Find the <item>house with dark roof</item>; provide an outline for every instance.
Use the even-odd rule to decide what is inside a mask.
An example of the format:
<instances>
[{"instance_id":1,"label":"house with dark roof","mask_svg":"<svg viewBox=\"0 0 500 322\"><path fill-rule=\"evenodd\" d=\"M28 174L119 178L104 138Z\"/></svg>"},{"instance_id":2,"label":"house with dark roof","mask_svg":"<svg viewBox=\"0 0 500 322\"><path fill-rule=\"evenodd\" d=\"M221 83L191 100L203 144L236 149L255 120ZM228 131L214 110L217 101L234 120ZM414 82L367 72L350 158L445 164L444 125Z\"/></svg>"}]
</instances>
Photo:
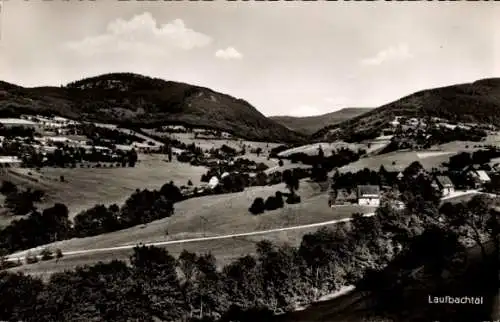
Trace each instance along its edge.
<instances>
[{"instance_id":1,"label":"house with dark roof","mask_svg":"<svg viewBox=\"0 0 500 322\"><path fill-rule=\"evenodd\" d=\"M467 173L468 179L469 177L472 181L476 189L492 181L489 175L483 170L471 170Z\"/></svg>"},{"instance_id":2,"label":"house with dark roof","mask_svg":"<svg viewBox=\"0 0 500 322\"><path fill-rule=\"evenodd\" d=\"M338 189L336 190L331 192L329 200L329 203L330 207L334 207L336 205L343 205L352 204L356 202L357 200L357 196L355 191L354 190L342 189Z\"/></svg>"},{"instance_id":3,"label":"house with dark roof","mask_svg":"<svg viewBox=\"0 0 500 322\"><path fill-rule=\"evenodd\" d=\"M447 176L437 175L439 176L435 176L432 182L432 186L436 189L442 192L443 196L449 195L455 191L455 188L453 183L449 177Z\"/></svg>"},{"instance_id":4,"label":"house with dark roof","mask_svg":"<svg viewBox=\"0 0 500 322\"><path fill-rule=\"evenodd\" d=\"M380 187L375 185L359 185L357 188L357 197L358 205L370 206L374 206L378 207L380 204L380 198L381 196Z\"/></svg>"}]
</instances>

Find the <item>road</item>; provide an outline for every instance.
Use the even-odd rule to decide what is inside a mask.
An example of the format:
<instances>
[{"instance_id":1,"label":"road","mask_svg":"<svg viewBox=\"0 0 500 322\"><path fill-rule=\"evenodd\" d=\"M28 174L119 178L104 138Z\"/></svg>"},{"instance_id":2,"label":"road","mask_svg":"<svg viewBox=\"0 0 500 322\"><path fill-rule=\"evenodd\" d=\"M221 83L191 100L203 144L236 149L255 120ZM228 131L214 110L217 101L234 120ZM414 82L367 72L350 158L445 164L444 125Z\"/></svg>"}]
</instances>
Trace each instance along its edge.
<instances>
[{"instance_id":1,"label":"road","mask_svg":"<svg viewBox=\"0 0 500 322\"><path fill-rule=\"evenodd\" d=\"M345 218L311 224L292 226L288 227L242 233L222 235L176 240L158 242L141 244L145 246L164 246L168 245L195 242L217 240L262 235L293 230L305 229L325 226L332 225L343 222L347 222L351 220L351 218ZM133 249L138 244L132 244L128 245L104 248L87 249L63 252L63 256L91 254L94 253ZM6 259L8 261L23 261L28 252L33 252L40 251L47 246L43 245L34 249L27 250L9 255ZM442 201L465 195L478 193L478 190L468 190L470 191L457 192L442 198ZM374 216L375 212L362 215L366 217Z\"/></svg>"}]
</instances>

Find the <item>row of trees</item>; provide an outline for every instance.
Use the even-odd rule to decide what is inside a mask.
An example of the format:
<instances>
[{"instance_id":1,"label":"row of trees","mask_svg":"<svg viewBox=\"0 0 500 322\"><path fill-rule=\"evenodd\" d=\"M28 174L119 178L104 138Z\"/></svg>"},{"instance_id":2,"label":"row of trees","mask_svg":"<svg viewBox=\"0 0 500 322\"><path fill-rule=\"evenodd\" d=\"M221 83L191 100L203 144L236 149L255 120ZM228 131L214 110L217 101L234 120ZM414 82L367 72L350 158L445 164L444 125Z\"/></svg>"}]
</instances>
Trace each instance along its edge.
<instances>
[{"instance_id":1,"label":"row of trees","mask_svg":"<svg viewBox=\"0 0 500 322\"><path fill-rule=\"evenodd\" d=\"M492 159L500 157L500 149L493 147L492 148L479 150L475 151L471 153L467 152L462 152L452 156L450 158L446 165L450 171L461 171L466 167L472 165L482 165L490 162Z\"/></svg>"},{"instance_id":2,"label":"row of trees","mask_svg":"<svg viewBox=\"0 0 500 322\"><path fill-rule=\"evenodd\" d=\"M52 207L47 208L40 212L33 207L27 217L12 222L0 232L0 249L4 249L9 253L27 249L61 240L77 237L93 236L118 230L146 223L174 215L174 203L185 199L180 190L171 182L162 186L160 190L136 190L121 207L114 205L107 207L103 205L97 205L78 214L71 223L68 208L63 204L56 204Z\"/></svg>"}]
</instances>

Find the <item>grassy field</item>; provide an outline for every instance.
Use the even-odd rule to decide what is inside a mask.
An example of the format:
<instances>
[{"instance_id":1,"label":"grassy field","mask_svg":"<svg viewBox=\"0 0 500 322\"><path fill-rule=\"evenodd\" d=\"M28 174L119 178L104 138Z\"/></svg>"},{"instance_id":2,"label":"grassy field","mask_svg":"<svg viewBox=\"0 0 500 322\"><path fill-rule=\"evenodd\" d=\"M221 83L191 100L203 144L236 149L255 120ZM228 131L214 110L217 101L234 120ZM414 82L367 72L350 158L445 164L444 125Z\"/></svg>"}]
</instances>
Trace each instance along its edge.
<instances>
[{"instance_id":1,"label":"grassy field","mask_svg":"<svg viewBox=\"0 0 500 322\"><path fill-rule=\"evenodd\" d=\"M401 171L413 162L415 161L419 161L425 169L439 168L443 162L447 162L454 152L442 151L443 152L427 151L422 151L418 152L412 151L407 152L401 151L391 153L369 157L370 158L362 158L355 162L340 168L338 172L356 172L365 168L378 171L378 170L382 164L387 170L394 169Z\"/></svg>"},{"instance_id":2,"label":"grassy field","mask_svg":"<svg viewBox=\"0 0 500 322\"><path fill-rule=\"evenodd\" d=\"M163 161L161 156L140 155L141 162L133 168L44 168L39 171L31 169L12 169L12 173L3 176L2 180L11 180L23 186L27 185L46 191L47 196L41 208L52 205L56 202L61 202L67 205L73 215L98 203L109 204L115 203L121 204L138 188L158 189L164 184L172 180L178 185L185 185L190 178L194 185L199 185L201 176L207 171L206 167L194 167L188 164L176 162L169 163ZM61 175L65 177L65 182L60 182ZM38 180L38 182L31 181Z\"/></svg>"},{"instance_id":3,"label":"grassy field","mask_svg":"<svg viewBox=\"0 0 500 322\"><path fill-rule=\"evenodd\" d=\"M174 216L143 225L99 236L63 241L52 244L50 248L59 248L64 251L112 247L170 240L175 240L208 236L256 231L314 223L349 217L356 212L372 212L373 208L357 206L340 206L331 209L328 205L328 195L322 191L317 183L303 181L298 192L303 199L302 203L294 205L287 205L282 209L267 212L257 216L250 214L248 208L256 197L266 197L274 194L277 190L286 191L284 185L261 187L252 187L240 193L204 197L187 200L176 204L176 212ZM220 255L221 259L232 258L253 250L255 242L264 238L270 238L277 241L286 241L293 242L295 234L300 237L305 231L301 229L298 233L292 232L275 233L261 236L236 238L228 240L217 240L199 243L194 247L192 243L164 246L177 252L185 248L195 251L212 251ZM89 255L69 256L68 260L74 262L94 262L102 257L102 253ZM121 253L130 254L126 251L118 251L117 256ZM18 256L23 256L28 252L20 252Z\"/></svg>"},{"instance_id":4,"label":"grassy field","mask_svg":"<svg viewBox=\"0 0 500 322\"><path fill-rule=\"evenodd\" d=\"M348 148L355 151L359 149L368 149L368 146L364 144L347 143L339 141L337 142L324 142L305 145L290 149L279 153L279 156L286 157L292 154L297 153L304 153L308 155L317 155L320 145L326 156L330 155L332 152L344 147L344 148Z\"/></svg>"},{"instance_id":5,"label":"grassy field","mask_svg":"<svg viewBox=\"0 0 500 322\"><path fill-rule=\"evenodd\" d=\"M255 253L255 247L258 242L265 239L281 244L287 244L295 246L299 246L303 235L316 231L319 228L307 228L303 229L281 232L275 232L257 236L239 237L228 239L186 243L162 246L176 258L184 249L200 254L211 252L217 259L217 265L220 267L229 263L240 256ZM92 254L77 255L65 256L57 262L53 260L41 262L35 264L25 265L11 269L11 271L16 271L48 278L50 274L67 270L73 269L78 266L90 265L99 261L106 262L114 259L127 261L132 253L131 249L108 252L103 252Z\"/></svg>"},{"instance_id":6,"label":"grassy field","mask_svg":"<svg viewBox=\"0 0 500 322\"><path fill-rule=\"evenodd\" d=\"M168 137L176 139L186 144L190 144L194 143L201 148L205 150L208 150L212 148L219 148L223 145L226 145L235 149L240 150L243 144L250 148L261 148L265 155L271 149L280 145L281 144L275 143L271 143L250 141L237 139L225 139L207 138L209 139L201 138L195 138L194 133L175 133L159 132L155 130L147 129L142 129L147 133L155 135L160 136Z\"/></svg>"}]
</instances>

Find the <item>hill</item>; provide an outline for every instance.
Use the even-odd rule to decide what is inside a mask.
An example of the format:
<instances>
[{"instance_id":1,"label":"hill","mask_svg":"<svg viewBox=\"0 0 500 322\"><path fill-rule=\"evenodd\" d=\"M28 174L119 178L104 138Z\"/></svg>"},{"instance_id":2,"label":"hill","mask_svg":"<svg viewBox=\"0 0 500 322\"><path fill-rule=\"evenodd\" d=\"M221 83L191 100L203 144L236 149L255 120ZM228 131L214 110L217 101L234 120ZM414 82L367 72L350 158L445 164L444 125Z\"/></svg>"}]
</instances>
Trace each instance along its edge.
<instances>
[{"instance_id":1,"label":"hill","mask_svg":"<svg viewBox=\"0 0 500 322\"><path fill-rule=\"evenodd\" d=\"M46 87L26 88L0 81L0 115L5 116L14 116L24 113L53 114L83 120L107 123L117 123L124 126L135 127L153 127L169 124L177 124L225 131L242 138L262 141L281 142L303 142L304 136L270 120L247 102L206 88L128 73L112 73L84 79L59 87Z\"/></svg>"},{"instance_id":2,"label":"hill","mask_svg":"<svg viewBox=\"0 0 500 322\"><path fill-rule=\"evenodd\" d=\"M397 116L426 118L427 117L436 117L455 122L480 123L489 124L500 126L500 78L492 78L479 80L472 83L461 84L431 89L423 90L407 96L358 116L335 125L326 126L312 135L314 140L328 140L345 139L355 135L361 139L374 137L378 136L384 127Z\"/></svg>"},{"instance_id":3,"label":"hill","mask_svg":"<svg viewBox=\"0 0 500 322\"><path fill-rule=\"evenodd\" d=\"M370 111L372 108L343 108L343 109L333 112L321 115L304 117L280 116L274 116L268 117L272 120L283 125L292 130L301 133L308 135L312 135L314 133L327 126L336 124L363 114Z\"/></svg>"}]
</instances>

